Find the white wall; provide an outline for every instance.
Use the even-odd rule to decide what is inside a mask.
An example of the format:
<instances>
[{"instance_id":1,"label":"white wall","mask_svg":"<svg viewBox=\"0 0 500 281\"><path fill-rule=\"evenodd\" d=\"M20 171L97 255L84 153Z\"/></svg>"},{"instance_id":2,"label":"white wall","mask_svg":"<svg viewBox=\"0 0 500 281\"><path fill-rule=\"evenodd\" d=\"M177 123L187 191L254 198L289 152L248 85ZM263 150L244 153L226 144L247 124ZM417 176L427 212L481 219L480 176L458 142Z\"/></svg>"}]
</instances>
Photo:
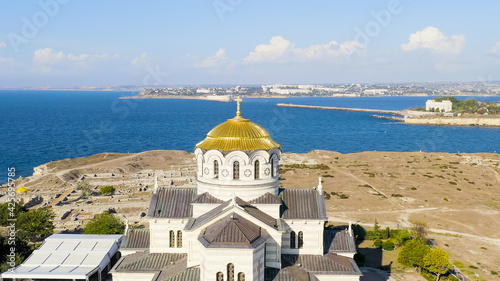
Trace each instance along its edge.
<instances>
[{"instance_id":1,"label":"white wall","mask_svg":"<svg viewBox=\"0 0 500 281\"><path fill-rule=\"evenodd\" d=\"M323 243L324 237L323 238L324 227L325 221L319 220L284 220L286 229L286 233L283 234L282 246L282 254L300 254L323 255L324 247ZM296 241L295 246L297 248L290 248L290 235L291 231L294 231L296 235L295 237ZM299 249L298 246L298 234L302 231L303 233L303 247Z\"/></svg>"},{"instance_id":2,"label":"white wall","mask_svg":"<svg viewBox=\"0 0 500 281\"><path fill-rule=\"evenodd\" d=\"M150 235L150 253L188 253L187 245L186 234L183 230L188 220L186 219L152 219L149 221ZM175 235L175 243L174 247L170 247L170 230L173 230ZM178 247L177 240L179 229L182 233L182 247Z\"/></svg>"},{"instance_id":3,"label":"white wall","mask_svg":"<svg viewBox=\"0 0 500 281\"><path fill-rule=\"evenodd\" d=\"M234 264L234 276L236 281L239 272L243 272L245 275L245 280L254 280L256 281L264 279L264 268L263 264L264 260L264 247L265 243L264 243L255 249L242 249L206 248L202 247L200 254L202 262L200 266L200 280L216 280L216 276L217 272L222 272L226 281L228 277L227 272L227 265L230 263ZM260 279L257 275L258 271L257 266L260 262L262 266Z\"/></svg>"}]
</instances>

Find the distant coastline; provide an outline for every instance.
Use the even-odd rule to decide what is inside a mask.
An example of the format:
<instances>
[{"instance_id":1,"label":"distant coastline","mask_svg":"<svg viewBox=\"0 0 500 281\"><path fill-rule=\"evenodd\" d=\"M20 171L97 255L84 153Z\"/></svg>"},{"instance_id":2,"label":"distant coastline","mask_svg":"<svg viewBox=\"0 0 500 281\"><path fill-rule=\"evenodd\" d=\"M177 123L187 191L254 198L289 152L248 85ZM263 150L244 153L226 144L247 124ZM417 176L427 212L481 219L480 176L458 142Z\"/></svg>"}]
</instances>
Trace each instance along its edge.
<instances>
[{"instance_id":1,"label":"distant coastline","mask_svg":"<svg viewBox=\"0 0 500 281\"><path fill-rule=\"evenodd\" d=\"M500 115L487 115L467 114L460 116L449 117L439 116L420 115L415 116L416 115L422 112L407 110L398 111L390 110L368 109L355 108L335 107L322 106L302 105L277 103L276 107L304 108L329 110L346 111L368 112L373 113L380 113L403 116L405 118L395 117L391 117L376 115L371 115L371 117L401 122L406 124L421 125L459 126L473 126L496 127L500 127ZM416 117L408 117L410 116L414 116Z\"/></svg>"}]
</instances>

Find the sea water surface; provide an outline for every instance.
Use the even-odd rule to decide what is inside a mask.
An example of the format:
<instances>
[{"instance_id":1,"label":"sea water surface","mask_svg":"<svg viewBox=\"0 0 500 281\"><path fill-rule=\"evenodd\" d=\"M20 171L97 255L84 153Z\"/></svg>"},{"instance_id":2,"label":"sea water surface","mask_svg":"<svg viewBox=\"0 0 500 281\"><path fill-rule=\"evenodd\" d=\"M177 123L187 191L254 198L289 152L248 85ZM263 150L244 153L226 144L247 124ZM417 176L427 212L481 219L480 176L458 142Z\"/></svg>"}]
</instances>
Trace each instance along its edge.
<instances>
[{"instance_id":1,"label":"sea water surface","mask_svg":"<svg viewBox=\"0 0 500 281\"><path fill-rule=\"evenodd\" d=\"M8 168L13 167L17 170L16 176L30 176L34 167L50 161L86 156L104 152L138 152L150 150L180 150L193 151L195 144L205 138L207 132L215 126L235 116L236 103L197 100L157 99L134 100L118 98L138 94L134 92L31 91L0 91L0 184L7 181ZM395 110L423 106L429 97L379 97L337 98L309 97L303 98L269 99L245 99L241 104L242 116L264 127L281 146L284 152L306 152L317 149L349 153L367 151L416 151L457 153L500 152L500 128L411 125L369 117L372 113L276 107L276 103L283 103ZM485 97L480 100L499 100L500 97Z\"/></svg>"}]
</instances>

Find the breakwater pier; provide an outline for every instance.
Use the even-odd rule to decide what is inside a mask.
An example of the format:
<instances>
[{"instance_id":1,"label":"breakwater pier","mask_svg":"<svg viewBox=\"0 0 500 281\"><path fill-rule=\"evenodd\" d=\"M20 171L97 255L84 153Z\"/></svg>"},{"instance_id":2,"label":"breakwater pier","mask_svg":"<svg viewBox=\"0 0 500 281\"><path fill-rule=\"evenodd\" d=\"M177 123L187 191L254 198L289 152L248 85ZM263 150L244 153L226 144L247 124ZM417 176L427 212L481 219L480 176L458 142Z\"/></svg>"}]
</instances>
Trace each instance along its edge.
<instances>
[{"instance_id":1,"label":"breakwater pier","mask_svg":"<svg viewBox=\"0 0 500 281\"><path fill-rule=\"evenodd\" d=\"M284 107L303 108L320 109L329 110L350 111L364 112L377 113L382 113L403 116L405 115L402 111L390 110L366 109L355 108L335 107L325 106L303 105L279 103L275 106Z\"/></svg>"}]
</instances>

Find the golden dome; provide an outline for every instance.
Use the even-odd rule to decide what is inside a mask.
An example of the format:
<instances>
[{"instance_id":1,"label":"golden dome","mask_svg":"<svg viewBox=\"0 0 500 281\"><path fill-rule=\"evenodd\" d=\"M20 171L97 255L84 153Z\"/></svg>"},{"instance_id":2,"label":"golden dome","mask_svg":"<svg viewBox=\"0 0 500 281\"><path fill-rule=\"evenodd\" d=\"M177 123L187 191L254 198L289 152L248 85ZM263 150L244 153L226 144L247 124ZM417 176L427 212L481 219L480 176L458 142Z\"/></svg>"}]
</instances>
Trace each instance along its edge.
<instances>
[{"instance_id":1,"label":"golden dome","mask_svg":"<svg viewBox=\"0 0 500 281\"><path fill-rule=\"evenodd\" d=\"M206 150L217 149L222 151L241 150L246 151L259 149L268 150L273 148L277 148L281 149L280 145L271 139L267 131L258 125L247 119L243 118L238 113L237 116L222 123L212 129L204 140L195 145Z\"/></svg>"}]
</instances>

